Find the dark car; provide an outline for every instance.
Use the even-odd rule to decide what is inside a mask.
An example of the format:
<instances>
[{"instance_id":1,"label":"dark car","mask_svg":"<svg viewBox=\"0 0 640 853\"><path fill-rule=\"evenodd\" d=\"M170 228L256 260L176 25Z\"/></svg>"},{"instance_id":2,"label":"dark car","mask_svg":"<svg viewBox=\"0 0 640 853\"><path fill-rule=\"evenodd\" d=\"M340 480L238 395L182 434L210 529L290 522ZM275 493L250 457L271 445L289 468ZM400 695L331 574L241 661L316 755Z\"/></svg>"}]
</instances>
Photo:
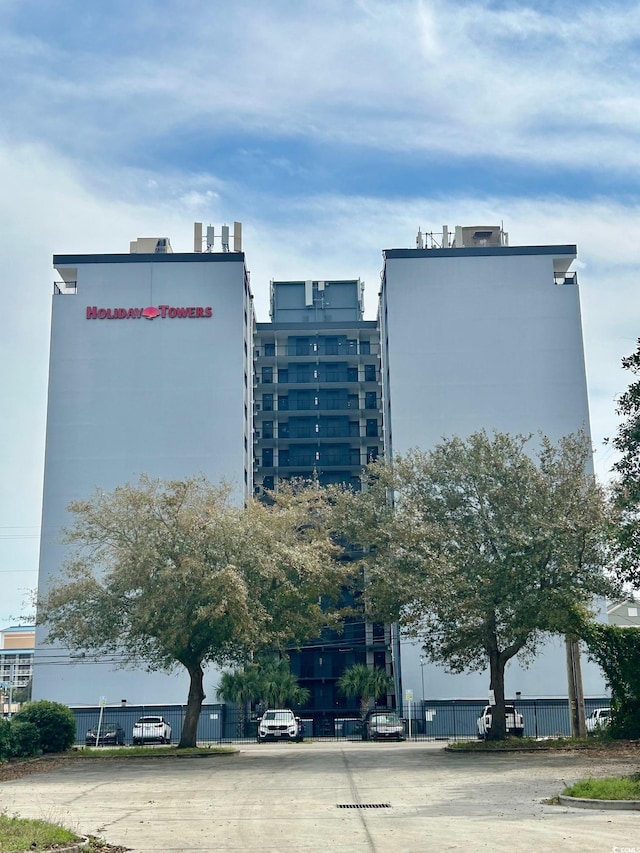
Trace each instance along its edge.
<instances>
[{"instance_id":1,"label":"dark car","mask_svg":"<svg viewBox=\"0 0 640 853\"><path fill-rule=\"evenodd\" d=\"M405 739L404 720L400 718L394 710L375 709L368 712L363 725L363 740L394 740L401 741Z\"/></svg>"},{"instance_id":2,"label":"dark car","mask_svg":"<svg viewBox=\"0 0 640 853\"><path fill-rule=\"evenodd\" d=\"M125 745L125 734L124 730L119 723L111 723L107 722L103 723L99 731L97 725L87 731L85 739L86 746L107 745Z\"/></svg>"}]
</instances>

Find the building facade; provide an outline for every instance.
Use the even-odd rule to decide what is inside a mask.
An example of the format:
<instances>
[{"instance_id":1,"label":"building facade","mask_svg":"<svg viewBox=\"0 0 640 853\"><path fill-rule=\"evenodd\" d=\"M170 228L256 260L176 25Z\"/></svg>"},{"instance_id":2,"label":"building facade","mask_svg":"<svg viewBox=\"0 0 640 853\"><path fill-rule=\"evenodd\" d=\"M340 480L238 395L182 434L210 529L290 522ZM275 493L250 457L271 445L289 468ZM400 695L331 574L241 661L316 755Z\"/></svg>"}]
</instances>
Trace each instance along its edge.
<instances>
[{"instance_id":1,"label":"building facade","mask_svg":"<svg viewBox=\"0 0 640 853\"><path fill-rule=\"evenodd\" d=\"M379 308L381 334L385 437L385 453L404 453L415 446L427 452L445 437L465 437L480 430L518 434L543 433L553 441L581 430L589 434L589 413L577 274L570 268L577 255L576 245L510 246L501 226L445 228L437 235L418 236L416 249L390 249L383 252L384 263ZM453 675L420 659L420 647L407 641L402 647L403 684L419 696L421 683L433 698L469 698L488 695L487 673ZM559 638L550 640L532 666L524 669L515 659L507 667L506 686L511 696L566 696L567 682L564 642ZM606 692L600 668L583 660L584 695L600 695Z\"/></svg>"},{"instance_id":2,"label":"building facade","mask_svg":"<svg viewBox=\"0 0 640 853\"><path fill-rule=\"evenodd\" d=\"M175 479L203 475L215 482L224 479L233 486L235 499L240 502L251 492L253 476L251 359L254 323L252 300L242 251L173 253L168 239L134 242L128 255L56 255L53 263L58 276L53 295L39 584L40 595L47 591L50 578L57 578L67 553L59 538L62 528L70 523L67 507L71 500L91 495L97 489L109 491L144 474L152 478ZM111 665L70 656L64 649L45 644L45 628L38 627L34 665L34 698L47 698L73 704L96 703L102 696L111 701L139 699L146 702L185 701L187 677L114 670Z\"/></svg>"},{"instance_id":3,"label":"building facade","mask_svg":"<svg viewBox=\"0 0 640 853\"><path fill-rule=\"evenodd\" d=\"M33 670L33 663L35 636L35 626L13 626L0 631L0 714L9 715L19 708L18 702L24 702L29 695Z\"/></svg>"},{"instance_id":4,"label":"building facade","mask_svg":"<svg viewBox=\"0 0 640 853\"><path fill-rule=\"evenodd\" d=\"M359 491L364 467L383 453L380 344L378 323L363 319L363 284L357 280L339 281L272 281L270 290L271 322L257 324L254 345L255 495L261 495L288 480L316 481L324 486L340 483ZM357 708L357 699L344 697L336 688L337 680L347 668L358 662L384 669L391 678L399 680L399 659L392 647L390 626L381 623L369 624L352 619L340 633L328 631L303 649L290 649L291 670L312 695L304 713L312 717L315 730L320 731L340 715ZM395 690L385 700L395 704Z\"/></svg>"}]
</instances>

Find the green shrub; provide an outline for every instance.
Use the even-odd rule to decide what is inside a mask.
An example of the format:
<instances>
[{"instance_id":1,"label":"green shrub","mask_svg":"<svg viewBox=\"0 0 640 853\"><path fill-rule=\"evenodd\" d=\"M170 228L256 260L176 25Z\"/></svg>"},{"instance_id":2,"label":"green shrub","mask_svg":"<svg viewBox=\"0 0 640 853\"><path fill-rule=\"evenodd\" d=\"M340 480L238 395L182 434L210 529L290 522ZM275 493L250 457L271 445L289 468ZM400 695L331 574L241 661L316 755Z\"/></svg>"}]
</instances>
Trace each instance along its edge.
<instances>
[{"instance_id":1,"label":"green shrub","mask_svg":"<svg viewBox=\"0 0 640 853\"><path fill-rule=\"evenodd\" d=\"M13 720L23 722L33 723L39 731L40 741L39 748L45 753L63 752L68 749L74 744L76 736L76 722L73 713L67 706L47 700L40 700L27 704L14 715Z\"/></svg>"},{"instance_id":2,"label":"green shrub","mask_svg":"<svg viewBox=\"0 0 640 853\"><path fill-rule=\"evenodd\" d=\"M9 739L10 753L11 757L28 757L41 753L41 742L40 733L37 727L34 723L19 720L14 716L11 721L10 726Z\"/></svg>"},{"instance_id":3,"label":"green shrub","mask_svg":"<svg viewBox=\"0 0 640 853\"><path fill-rule=\"evenodd\" d=\"M10 725L8 720L0 719L0 761L4 761L11 756L10 733Z\"/></svg>"}]
</instances>

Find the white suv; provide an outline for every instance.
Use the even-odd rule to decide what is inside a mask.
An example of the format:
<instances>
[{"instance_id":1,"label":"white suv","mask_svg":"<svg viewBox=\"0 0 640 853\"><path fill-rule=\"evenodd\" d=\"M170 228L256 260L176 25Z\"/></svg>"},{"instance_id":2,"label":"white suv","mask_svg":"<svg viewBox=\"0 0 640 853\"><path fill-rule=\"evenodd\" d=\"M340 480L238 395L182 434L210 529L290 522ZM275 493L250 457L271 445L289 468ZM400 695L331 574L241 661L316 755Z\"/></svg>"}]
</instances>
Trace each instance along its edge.
<instances>
[{"instance_id":1,"label":"white suv","mask_svg":"<svg viewBox=\"0 0 640 853\"><path fill-rule=\"evenodd\" d=\"M610 724L611 708L596 708L586 717L586 730L588 735L601 731L607 727Z\"/></svg>"},{"instance_id":2,"label":"white suv","mask_svg":"<svg viewBox=\"0 0 640 853\"><path fill-rule=\"evenodd\" d=\"M157 741L161 743L170 743L172 734L171 725L160 716L145 716L140 718L133 726L133 733L132 742L134 745L148 742Z\"/></svg>"},{"instance_id":3,"label":"white suv","mask_svg":"<svg viewBox=\"0 0 640 853\"><path fill-rule=\"evenodd\" d=\"M523 715L517 712L514 706L507 704L505 707L505 713L506 731L507 735L523 736L524 728L525 725ZM477 721L477 734L479 739L486 739L490 730L492 718L492 706L488 705L483 710Z\"/></svg>"},{"instance_id":4,"label":"white suv","mask_svg":"<svg viewBox=\"0 0 640 853\"><path fill-rule=\"evenodd\" d=\"M299 718L289 709L272 709L265 712L260 720L258 724L257 737L257 742L262 743L268 740L280 740L299 741L303 740L303 727Z\"/></svg>"}]
</instances>

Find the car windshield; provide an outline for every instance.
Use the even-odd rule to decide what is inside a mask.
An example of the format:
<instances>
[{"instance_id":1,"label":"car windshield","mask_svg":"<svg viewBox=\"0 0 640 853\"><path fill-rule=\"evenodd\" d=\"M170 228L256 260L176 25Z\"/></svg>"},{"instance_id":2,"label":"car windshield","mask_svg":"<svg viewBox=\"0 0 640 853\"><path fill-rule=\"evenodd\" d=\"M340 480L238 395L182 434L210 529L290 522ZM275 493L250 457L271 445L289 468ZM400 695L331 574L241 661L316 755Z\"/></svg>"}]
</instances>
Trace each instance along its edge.
<instances>
[{"instance_id":1,"label":"car windshield","mask_svg":"<svg viewBox=\"0 0 640 853\"><path fill-rule=\"evenodd\" d=\"M398 723L398 718L396 714L389 714L387 713L383 714L379 714L372 715L371 720L376 723L381 724L390 724L394 725Z\"/></svg>"},{"instance_id":2,"label":"car windshield","mask_svg":"<svg viewBox=\"0 0 640 853\"><path fill-rule=\"evenodd\" d=\"M264 720L290 720L293 716L292 712L288 711L267 711L264 715Z\"/></svg>"}]
</instances>

